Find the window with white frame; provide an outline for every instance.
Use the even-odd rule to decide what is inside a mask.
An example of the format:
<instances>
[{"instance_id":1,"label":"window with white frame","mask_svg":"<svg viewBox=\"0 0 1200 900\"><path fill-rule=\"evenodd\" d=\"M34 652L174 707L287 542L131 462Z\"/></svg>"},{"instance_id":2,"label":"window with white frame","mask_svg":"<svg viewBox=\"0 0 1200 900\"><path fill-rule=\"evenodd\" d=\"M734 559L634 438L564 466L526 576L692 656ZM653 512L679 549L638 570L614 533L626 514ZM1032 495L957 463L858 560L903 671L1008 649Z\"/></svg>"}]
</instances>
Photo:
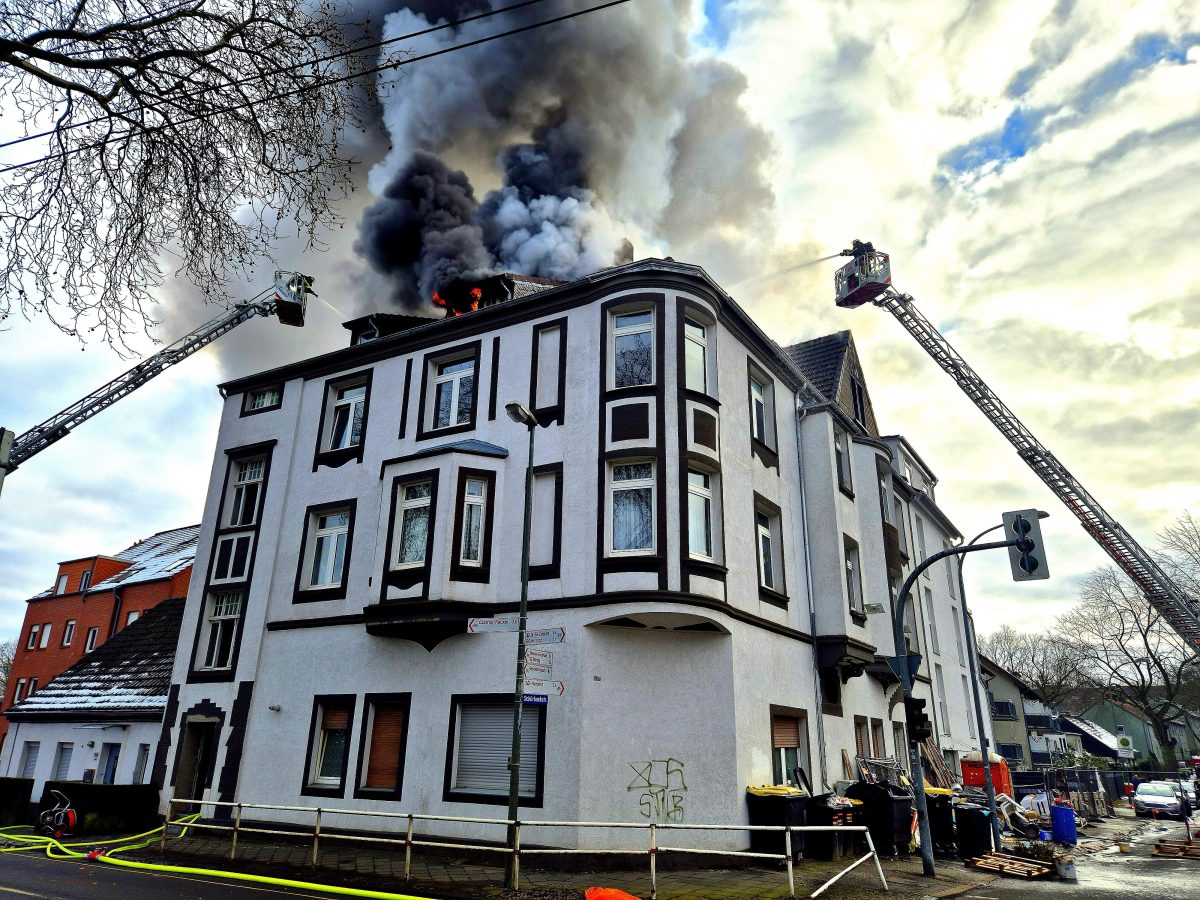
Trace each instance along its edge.
<instances>
[{"instance_id":1,"label":"window with white frame","mask_svg":"<svg viewBox=\"0 0 1200 900\"><path fill-rule=\"evenodd\" d=\"M28 685L27 698L33 696L36 692L38 688L38 678L31 678Z\"/></svg>"},{"instance_id":2,"label":"window with white frame","mask_svg":"<svg viewBox=\"0 0 1200 900\"><path fill-rule=\"evenodd\" d=\"M61 574L57 581L55 593L58 594L62 594L66 593L68 580L68 574Z\"/></svg>"},{"instance_id":3,"label":"window with white frame","mask_svg":"<svg viewBox=\"0 0 1200 900\"><path fill-rule=\"evenodd\" d=\"M797 785L795 770L799 767L807 777L810 772L806 716L773 715L771 719L772 743L773 785Z\"/></svg>"},{"instance_id":4,"label":"window with white frame","mask_svg":"<svg viewBox=\"0 0 1200 900\"><path fill-rule=\"evenodd\" d=\"M201 668L213 670L229 669L232 663L237 624L242 610L243 593L226 591L210 594L208 604L208 629L203 660Z\"/></svg>"},{"instance_id":5,"label":"window with white frame","mask_svg":"<svg viewBox=\"0 0 1200 900\"><path fill-rule=\"evenodd\" d=\"M43 623L39 645L39 649L44 649L49 646L52 628L52 623Z\"/></svg>"},{"instance_id":6,"label":"window with white frame","mask_svg":"<svg viewBox=\"0 0 1200 900\"><path fill-rule=\"evenodd\" d=\"M73 753L74 745L69 742L59 742L56 747L53 769L52 770L52 780L57 781L64 781L68 779Z\"/></svg>"},{"instance_id":7,"label":"window with white frame","mask_svg":"<svg viewBox=\"0 0 1200 900\"><path fill-rule=\"evenodd\" d=\"M428 538L432 484L429 480L401 485L400 490L400 502L398 535L395 568L413 567L423 565L425 561Z\"/></svg>"},{"instance_id":8,"label":"window with white frame","mask_svg":"<svg viewBox=\"0 0 1200 900\"><path fill-rule=\"evenodd\" d=\"M778 593L783 593L785 588L783 568L783 550L780 512L776 509L759 504L754 507L755 539L759 580L760 587Z\"/></svg>"},{"instance_id":9,"label":"window with white frame","mask_svg":"<svg viewBox=\"0 0 1200 900\"><path fill-rule=\"evenodd\" d=\"M337 388L335 392L328 450L336 450L359 446L362 442L362 430L366 407L366 393L367 389L365 383Z\"/></svg>"},{"instance_id":10,"label":"window with white frame","mask_svg":"<svg viewBox=\"0 0 1200 900\"><path fill-rule=\"evenodd\" d=\"M85 653L91 653L95 648L98 637L98 627L92 627L87 630L85 645Z\"/></svg>"},{"instance_id":11,"label":"window with white frame","mask_svg":"<svg viewBox=\"0 0 1200 900\"><path fill-rule=\"evenodd\" d=\"M87 591L90 586L92 577L92 571L89 570L82 573L79 587L79 591L82 592Z\"/></svg>"},{"instance_id":12,"label":"window with white frame","mask_svg":"<svg viewBox=\"0 0 1200 900\"><path fill-rule=\"evenodd\" d=\"M654 314L652 308L615 314L612 320L612 361L611 384L613 388L622 388L653 384L655 363L654 356Z\"/></svg>"},{"instance_id":13,"label":"window with white frame","mask_svg":"<svg viewBox=\"0 0 1200 900\"><path fill-rule=\"evenodd\" d=\"M972 697L966 675L961 675L961 682L965 706L963 707L969 710L973 709ZM969 713L967 716L969 735L972 739L976 737L976 730L974 716Z\"/></svg>"},{"instance_id":14,"label":"window with white frame","mask_svg":"<svg viewBox=\"0 0 1200 900\"><path fill-rule=\"evenodd\" d=\"M688 530L689 556L707 560L714 560L713 519L713 476L708 473L696 470L688 470Z\"/></svg>"},{"instance_id":15,"label":"window with white frame","mask_svg":"<svg viewBox=\"0 0 1200 900\"><path fill-rule=\"evenodd\" d=\"M33 778L35 773L40 749L40 742L36 741L25 741L22 750L20 770L20 777L28 779Z\"/></svg>"},{"instance_id":16,"label":"window with white frame","mask_svg":"<svg viewBox=\"0 0 1200 900\"><path fill-rule=\"evenodd\" d=\"M452 758L451 791L470 794L490 795L501 799L508 794L510 776L508 762L510 753L513 724L513 701L459 700L456 705ZM521 745L518 796L527 798L536 796L539 777L539 764L541 760L541 720L545 707L528 705L523 708L521 719Z\"/></svg>"},{"instance_id":17,"label":"window with white frame","mask_svg":"<svg viewBox=\"0 0 1200 900\"><path fill-rule=\"evenodd\" d=\"M914 513L913 522L913 533L917 554L916 562L919 563L927 558L925 539L923 525L923 521L920 515ZM922 573L923 577L928 578L930 569L926 568Z\"/></svg>"},{"instance_id":18,"label":"window with white frame","mask_svg":"<svg viewBox=\"0 0 1200 900\"><path fill-rule=\"evenodd\" d=\"M13 704L17 703L24 699L26 695L27 679L23 678L18 678L16 681L16 685L13 697Z\"/></svg>"},{"instance_id":19,"label":"window with white frame","mask_svg":"<svg viewBox=\"0 0 1200 900\"><path fill-rule=\"evenodd\" d=\"M849 451L849 436L845 431L835 426L833 431L836 467L839 487L844 491L853 492L852 472Z\"/></svg>"},{"instance_id":20,"label":"window with white frame","mask_svg":"<svg viewBox=\"0 0 1200 900\"><path fill-rule=\"evenodd\" d=\"M234 463L235 473L233 494L228 525L236 527L252 525L257 520L261 489L265 471L265 457L238 461Z\"/></svg>"},{"instance_id":21,"label":"window with white frame","mask_svg":"<svg viewBox=\"0 0 1200 900\"><path fill-rule=\"evenodd\" d=\"M899 497L893 496L893 523L897 529L900 549L905 556L909 556L909 551L907 535L907 531L905 527L902 502Z\"/></svg>"},{"instance_id":22,"label":"window with white frame","mask_svg":"<svg viewBox=\"0 0 1200 900\"><path fill-rule=\"evenodd\" d=\"M130 611L127 615L125 624L127 626L132 624L140 617L141 613L140 611Z\"/></svg>"},{"instance_id":23,"label":"window with white frame","mask_svg":"<svg viewBox=\"0 0 1200 900\"><path fill-rule=\"evenodd\" d=\"M41 628L40 624L34 624L30 626L30 630L26 646L26 650L32 650L36 648L39 635Z\"/></svg>"},{"instance_id":24,"label":"window with white frame","mask_svg":"<svg viewBox=\"0 0 1200 900\"><path fill-rule=\"evenodd\" d=\"M272 387L249 392L246 405L246 410L253 411L272 408L280 405L282 392L281 387Z\"/></svg>"},{"instance_id":25,"label":"window with white frame","mask_svg":"<svg viewBox=\"0 0 1200 900\"><path fill-rule=\"evenodd\" d=\"M314 730L309 779L309 785L336 788L342 786L346 767L353 705L348 701L330 699L319 703L314 720Z\"/></svg>"},{"instance_id":26,"label":"window with white frame","mask_svg":"<svg viewBox=\"0 0 1200 900\"><path fill-rule=\"evenodd\" d=\"M150 748L150 744L143 743L139 744L131 783L136 784L142 784L145 780L146 770L148 765Z\"/></svg>"},{"instance_id":27,"label":"window with white frame","mask_svg":"<svg viewBox=\"0 0 1200 900\"><path fill-rule=\"evenodd\" d=\"M935 686L936 686L941 729L943 734L949 734L951 732L942 666L939 664L935 664Z\"/></svg>"},{"instance_id":28,"label":"window with white frame","mask_svg":"<svg viewBox=\"0 0 1200 900\"><path fill-rule=\"evenodd\" d=\"M934 597L929 587L925 586L923 590L925 608L930 637L929 638L931 650L935 653L940 653L940 646L936 621Z\"/></svg>"},{"instance_id":29,"label":"window with white frame","mask_svg":"<svg viewBox=\"0 0 1200 900\"><path fill-rule=\"evenodd\" d=\"M432 428L437 429L471 423L475 397L475 375L476 361L474 356L436 364L434 384L434 412Z\"/></svg>"},{"instance_id":30,"label":"window with white frame","mask_svg":"<svg viewBox=\"0 0 1200 900\"><path fill-rule=\"evenodd\" d=\"M631 462L613 463L610 469L610 550L614 553L638 553L653 552L655 545L654 513L655 505L655 494L654 463L648 462Z\"/></svg>"},{"instance_id":31,"label":"window with white frame","mask_svg":"<svg viewBox=\"0 0 1200 900\"><path fill-rule=\"evenodd\" d=\"M863 385L857 379L851 378L851 383L852 403L855 420L862 424L866 425L866 408L865 391Z\"/></svg>"},{"instance_id":32,"label":"window with white frame","mask_svg":"<svg viewBox=\"0 0 1200 900\"><path fill-rule=\"evenodd\" d=\"M216 540L213 570L211 579L212 583L242 581L248 578L253 533L243 533L221 536Z\"/></svg>"},{"instance_id":33,"label":"window with white frame","mask_svg":"<svg viewBox=\"0 0 1200 900\"><path fill-rule=\"evenodd\" d=\"M464 565L475 566L482 566L483 554L483 527L487 497L487 486L484 480L476 478L468 478L464 481L462 503L462 530L460 538L460 547L459 562Z\"/></svg>"},{"instance_id":34,"label":"window with white frame","mask_svg":"<svg viewBox=\"0 0 1200 900\"><path fill-rule=\"evenodd\" d=\"M306 588L320 588L338 586L342 584L351 517L348 509L312 514L312 548Z\"/></svg>"},{"instance_id":35,"label":"window with white frame","mask_svg":"<svg viewBox=\"0 0 1200 900\"><path fill-rule=\"evenodd\" d=\"M959 610L957 606L951 606L951 612L958 660L960 664L965 665L966 661L965 648L959 614Z\"/></svg>"},{"instance_id":36,"label":"window with white frame","mask_svg":"<svg viewBox=\"0 0 1200 900\"><path fill-rule=\"evenodd\" d=\"M956 583L957 569L957 562L954 557L948 557L944 561L947 578L947 585L949 594L951 598L957 597L958 592ZM944 549L951 549L953 545L948 541L944 541L943 544Z\"/></svg>"},{"instance_id":37,"label":"window with white frame","mask_svg":"<svg viewBox=\"0 0 1200 900\"><path fill-rule=\"evenodd\" d=\"M688 316L684 321L684 357L685 383L686 389L704 393L708 391L707 362L708 350L708 330L706 326Z\"/></svg>"},{"instance_id":38,"label":"window with white frame","mask_svg":"<svg viewBox=\"0 0 1200 900\"><path fill-rule=\"evenodd\" d=\"M908 651L912 653L920 653L921 643L919 639L919 632L917 616L918 597L910 592L909 601L905 604L904 615L904 631ZM890 591L893 603L899 603L899 591L900 583L898 579L894 578L890 580Z\"/></svg>"},{"instance_id":39,"label":"window with white frame","mask_svg":"<svg viewBox=\"0 0 1200 900\"><path fill-rule=\"evenodd\" d=\"M854 612L864 613L864 605L861 575L861 564L858 544L852 539L844 535L844 554L845 580L849 609Z\"/></svg>"}]
</instances>

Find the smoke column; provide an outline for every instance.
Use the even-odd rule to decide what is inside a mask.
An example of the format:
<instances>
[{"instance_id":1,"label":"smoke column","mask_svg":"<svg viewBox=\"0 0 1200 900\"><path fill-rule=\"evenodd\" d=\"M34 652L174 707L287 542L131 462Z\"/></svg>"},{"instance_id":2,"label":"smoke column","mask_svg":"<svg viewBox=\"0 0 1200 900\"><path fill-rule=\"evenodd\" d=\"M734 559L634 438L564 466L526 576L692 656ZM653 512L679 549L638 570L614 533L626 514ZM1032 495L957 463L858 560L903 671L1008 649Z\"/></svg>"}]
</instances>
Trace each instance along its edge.
<instances>
[{"instance_id":1,"label":"smoke column","mask_svg":"<svg viewBox=\"0 0 1200 900\"><path fill-rule=\"evenodd\" d=\"M383 123L392 141L389 154L372 172L368 182L378 199L363 216L355 249L388 284L392 302L411 309L423 305L440 284L506 270L565 281L632 258L635 245L642 254L704 252L708 258L749 252L748 236L770 212L773 196L760 171L770 143L739 106L746 81L736 69L710 58L694 58L687 37L692 12L690 0L641 0L388 72L378 84ZM587 6L574 0L507 13L423 38L405 49L422 54ZM411 2L386 17L382 36L387 39L489 7L488 2Z\"/></svg>"}]
</instances>

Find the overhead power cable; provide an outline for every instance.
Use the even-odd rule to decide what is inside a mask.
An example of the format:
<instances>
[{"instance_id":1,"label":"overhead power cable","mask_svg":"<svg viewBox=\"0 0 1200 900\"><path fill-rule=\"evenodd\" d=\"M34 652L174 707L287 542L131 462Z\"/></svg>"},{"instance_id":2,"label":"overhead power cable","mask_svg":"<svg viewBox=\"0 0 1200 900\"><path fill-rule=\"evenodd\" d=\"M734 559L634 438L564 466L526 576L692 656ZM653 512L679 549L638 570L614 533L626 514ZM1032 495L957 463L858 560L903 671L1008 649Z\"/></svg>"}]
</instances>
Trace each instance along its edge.
<instances>
[{"instance_id":1,"label":"overhead power cable","mask_svg":"<svg viewBox=\"0 0 1200 900\"><path fill-rule=\"evenodd\" d=\"M227 89L251 83L274 75L281 74L382 48L391 44L424 36L450 28L454 28L479 20L545 2L547 0L524 0L511 5L490 10L388 39L369 42L340 52L263 72L217 85L208 86L182 94L180 99L196 97L215 90ZM0 144L1 149L105 121L109 117L98 117L18 138ZM157 102L146 104L150 110L155 110L159 103L176 102L176 98L164 98Z\"/></svg>"},{"instance_id":2,"label":"overhead power cable","mask_svg":"<svg viewBox=\"0 0 1200 900\"><path fill-rule=\"evenodd\" d=\"M337 84L434 58L579 17L626 3L630 0L612 0L608 2L441 49L326 80L289 91L218 109L202 115L196 115L172 122L133 131L128 131L101 141L0 168L0 174L34 166L42 163L122 141L128 138L207 119L216 114L234 112L270 101L310 92L316 88Z\"/></svg>"}]
</instances>

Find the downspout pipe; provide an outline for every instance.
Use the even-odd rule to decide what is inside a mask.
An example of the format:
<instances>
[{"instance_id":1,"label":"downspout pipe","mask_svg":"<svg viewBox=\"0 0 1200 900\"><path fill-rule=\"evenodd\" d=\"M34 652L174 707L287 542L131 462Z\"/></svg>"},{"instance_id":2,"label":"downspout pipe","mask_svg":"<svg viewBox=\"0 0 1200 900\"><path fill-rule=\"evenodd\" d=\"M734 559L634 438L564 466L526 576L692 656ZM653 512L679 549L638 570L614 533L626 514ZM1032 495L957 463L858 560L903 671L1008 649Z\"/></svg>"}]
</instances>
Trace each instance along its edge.
<instances>
[{"instance_id":1,"label":"downspout pipe","mask_svg":"<svg viewBox=\"0 0 1200 900\"><path fill-rule=\"evenodd\" d=\"M117 630L123 605L123 601L124 585L117 585L113 587L114 605L108 634L106 639L114 636Z\"/></svg>"},{"instance_id":2,"label":"downspout pipe","mask_svg":"<svg viewBox=\"0 0 1200 900\"><path fill-rule=\"evenodd\" d=\"M811 542L806 498L807 484L803 474L803 462L804 458L801 422L808 415L802 399L798 405L795 420L797 451L797 471L800 482L800 504L804 549L805 582L808 597L809 625L812 638L811 655L814 678L816 735L820 768L821 792L830 791L829 783L820 670L816 643L817 623L815 611L815 596L812 575Z\"/></svg>"}]
</instances>

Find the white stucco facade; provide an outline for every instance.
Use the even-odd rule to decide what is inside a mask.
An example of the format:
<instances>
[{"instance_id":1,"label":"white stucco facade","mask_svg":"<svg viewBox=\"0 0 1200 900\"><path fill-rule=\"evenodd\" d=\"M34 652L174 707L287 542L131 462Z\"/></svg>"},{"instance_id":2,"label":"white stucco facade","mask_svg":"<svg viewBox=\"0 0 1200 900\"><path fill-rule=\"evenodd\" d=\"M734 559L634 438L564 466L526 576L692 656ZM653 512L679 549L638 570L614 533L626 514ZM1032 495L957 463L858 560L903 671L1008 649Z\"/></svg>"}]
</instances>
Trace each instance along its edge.
<instances>
[{"instance_id":1,"label":"white stucco facade","mask_svg":"<svg viewBox=\"0 0 1200 900\"><path fill-rule=\"evenodd\" d=\"M160 721L130 720L105 722L47 722L25 721L14 723L0 758L0 770L12 777L31 777L34 782L31 795L33 802L39 802L48 781L86 781L117 784L150 783L154 750L158 742L161 729Z\"/></svg>"},{"instance_id":2,"label":"white stucco facade","mask_svg":"<svg viewBox=\"0 0 1200 900\"><path fill-rule=\"evenodd\" d=\"M907 546L918 513L929 553L958 535L928 497L934 483L904 480L904 442L880 438L823 396L698 267L651 260L489 307L456 319L397 331L331 354L224 386L227 394L156 769L166 797L503 818L506 798L475 766L491 752L476 743L490 708L511 710L516 638L512 632L465 634L468 617L512 615L519 597L527 429L505 416L504 404L520 400L537 413L529 628L564 628L563 642L545 646L563 694L526 709L534 755L523 817L558 820L744 822L746 786L775 778L773 720L799 725L798 757L818 792L849 776L842 755L894 755L905 712L882 658L891 654L891 582L908 570L884 544L898 499ZM952 614L955 596L938 567L927 577L939 639L923 665L917 691L929 699L940 746L953 755L973 746ZM555 831L526 840L595 847L617 835ZM495 837L494 826L430 822L428 830L471 838ZM400 755L381 776L377 762L389 728L403 728ZM835 432L846 437L852 485L839 489ZM856 546L862 596L849 597L845 548ZM649 362L618 349L619 329L643 336L619 346L650 347ZM941 666L947 712L940 713L933 666ZM361 415L357 441L338 447L355 415ZM710 541L698 537L705 502L712 525ZM713 834L713 847L745 839ZM617 373L631 359L646 371Z\"/></svg>"}]
</instances>

